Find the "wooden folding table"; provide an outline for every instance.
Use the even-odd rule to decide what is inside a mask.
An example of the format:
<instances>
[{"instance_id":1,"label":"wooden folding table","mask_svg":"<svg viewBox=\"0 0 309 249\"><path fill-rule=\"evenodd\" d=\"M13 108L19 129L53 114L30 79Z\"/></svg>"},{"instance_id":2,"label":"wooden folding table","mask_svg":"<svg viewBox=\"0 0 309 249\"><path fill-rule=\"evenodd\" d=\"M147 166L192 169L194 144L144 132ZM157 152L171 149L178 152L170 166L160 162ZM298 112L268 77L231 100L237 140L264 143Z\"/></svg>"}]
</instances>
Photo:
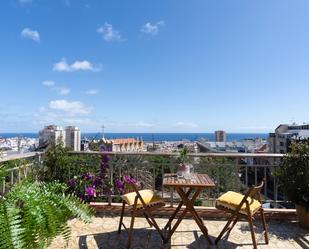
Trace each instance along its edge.
<instances>
[{"instance_id":1,"label":"wooden folding table","mask_svg":"<svg viewBox=\"0 0 309 249\"><path fill-rule=\"evenodd\" d=\"M211 245L212 243L208 235L208 231L203 221L199 216L194 207L195 201L200 194L204 189L214 187L215 185L212 179L206 174L199 174L195 173L191 175L190 179L178 178L176 174L164 174L163 181L163 186L166 187L174 188L177 192L181 198L181 200L178 206L175 211L169 219L164 229L170 228L168 235L165 241L166 244L170 239L185 216L188 211L191 213L194 219L207 240ZM176 222L172 228L171 226L172 222L184 204L186 206ZM193 195L190 200L190 194L193 193Z\"/></svg>"}]
</instances>

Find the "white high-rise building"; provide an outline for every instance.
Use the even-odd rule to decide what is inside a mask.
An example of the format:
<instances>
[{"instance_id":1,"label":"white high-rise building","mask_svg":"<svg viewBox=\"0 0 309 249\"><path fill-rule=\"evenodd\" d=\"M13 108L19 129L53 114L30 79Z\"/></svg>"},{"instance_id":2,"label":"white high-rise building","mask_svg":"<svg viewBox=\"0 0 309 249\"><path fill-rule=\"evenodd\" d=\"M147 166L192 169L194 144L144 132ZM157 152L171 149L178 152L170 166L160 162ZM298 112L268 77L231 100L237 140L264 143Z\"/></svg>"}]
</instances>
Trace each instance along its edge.
<instances>
[{"instance_id":1,"label":"white high-rise building","mask_svg":"<svg viewBox=\"0 0 309 249\"><path fill-rule=\"evenodd\" d=\"M62 127L54 125L47 125L49 126L45 126L44 129L39 132L39 147L42 148L46 147L51 144L56 144L60 142L60 140L63 144L64 146L65 142L65 132Z\"/></svg>"},{"instance_id":2,"label":"white high-rise building","mask_svg":"<svg viewBox=\"0 0 309 249\"><path fill-rule=\"evenodd\" d=\"M80 151L81 149L81 133L79 128L74 126L67 126L65 129L65 146L72 149L74 151Z\"/></svg>"}]
</instances>

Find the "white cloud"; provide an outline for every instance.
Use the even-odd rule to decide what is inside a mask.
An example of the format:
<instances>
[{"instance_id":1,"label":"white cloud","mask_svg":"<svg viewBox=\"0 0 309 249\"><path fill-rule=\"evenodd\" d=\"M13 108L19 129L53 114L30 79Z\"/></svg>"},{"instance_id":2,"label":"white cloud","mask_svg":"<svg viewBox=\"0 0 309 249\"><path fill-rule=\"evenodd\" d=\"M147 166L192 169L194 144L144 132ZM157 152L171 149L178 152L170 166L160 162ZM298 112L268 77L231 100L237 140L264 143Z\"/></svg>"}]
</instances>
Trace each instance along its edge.
<instances>
[{"instance_id":1,"label":"white cloud","mask_svg":"<svg viewBox=\"0 0 309 249\"><path fill-rule=\"evenodd\" d=\"M160 27L161 27L165 25L164 21L160 21L158 22L157 22L153 24L152 24L149 22L148 22L141 27L140 31L143 33L153 35L153 36L158 34L160 29Z\"/></svg>"},{"instance_id":2,"label":"white cloud","mask_svg":"<svg viewBox=\"0 0 309 249\"><path fill-rule=\"evenodd\" d=\"M66 95L70 93L70 89L65 87L60 87L56 89L59 94L62 95Z\"/></svg>"},{"instance_id":3,"label":"white cloud","mask_svg":"<svg viewBox=\"0 0 309 249\"><path fill-rule=\"evenodd\" d=\"M72 91L69 88L61 86L57 87L55 82L50 80L45 80L47 81L43 81L42 84L52 90L55 91L60 95L66 95L70 93Z\"/></svg>"},{"instance_id":4,"label":"white cloud","mask_svg":"<svg viewBox=\"0 0 309 249\"><path fill-rule=\"evenodd\" d=\"M54 71L63 72L85 71L91 71L96 72L101 70L101 66L100 65L96 66L94 65L90 62L86 60L80 61L76 61L70 65L71 64L68 64L65 58L63 58L58 62L54 64L53 69Z\"/></svg>"},{"instance_id":5,"label":"white cloud","mask_svg":"<svg viewBox=\"0 0 309 249\"><path fill-rule=\"evenodd\" d=\"M54 100L49 102L49 108L53 110L63 111L64 112L71 115L83 115L91 113L92 109L92 107L89 107L87 106L83 103L79 101L70 101L72 102L65 100Z\"/></svg>"},{"instance_id":6,"label":"white cloud","mask_svg":"<svg viewBox=\"0 0 309 249\"><path fill-rule=\"evenodd\" d=\"M98 120L93 117L85 116L79 116L77 115L73 116L69 116L65 113L54 112L53 110L49 110L48 109L43 111L45 112L39 112L34 114L32 119L33 123L39 125L40 129L43 126L51 124L56 124L62 126L72 125L76 125L80 127L83 131L87 130L91 130L95 131L100 129L100 125L98 125L102 123L100 120Z\"/></svg>"},{"instance_id":7,"label":"white cloud","mask_svg":"<svg viewBox=\"0 0 309 249\"><path fill-rule=\"evenodd\" d=\"M76 70L90 70L94 71L97 70L89 61L83 60L85 61L75 61L71 66L71 67L73 71Z\"/></svg>"},{"instance_id":8,"label":"white cloud","mask_svg":"<svg viewBox=\"0 0 309 249\"><path fill-rule=\"evenodd\" d=\"M62 120L65 124L78 125L88 125L86 126L93 125L97 125L97 122L94 120L90 118L65 118Z\"/></svg>"},{"instance_id":9,"label":"white cloud","mask_svg":"<svg viewBox=\"0 0 309 249\"><path fill-rule=\"evenodd\" d=\"M97 32L102 34L103 39L106 41L110 42L114 41L119 42L126 40L124 39L123 39L119 31L115 30L111 24L107 23L105 23L105 24L97 29Z\"/></svg>"},{"instance_id":10,"label":"white cloud","mask_svg":"<svg viewBox=\"0 0 309 249\"><path fill-rule=\"evenodd\" d=\"M59 99L57 100L53 100L49 102L46 106L39 107L38 111L33 115L33 119L34 123L41 125L39 126L55 123L62 126L71 125L77 125L89 129L93 127L97 127L93 130L99 129L99 125L97 125L102 123L97 120L92 114L93 108L79 101L71 101L63 99Z\"/></svg>"},{"instance_id":11,"label":"white cloud","mask_svg":"<svg viewBox=\"0 0 309 249\"><path fill-rule=\"evenodd\" d=\"M55 86L55 82L54 81L46 80L47 81L43 81L42 83L44 86L51 87Z\"/></svg>"},{"instance_id":12,"label":"white cloud","mask_svg":"<svg viewBox=\"0 0 309 249\"><path fill-rule=\"evenodd\" d=\"M35 30L31 30L30 28L24 28L21 32L21 36L24 38L28 38L33 40L34 41L39 43L40 41L40 37L39 32Z\"/></svg>"},{"instance_id":13,"label":"white cloud","mask_svg":"<svg viewBox=\"0 0 309 249\"><path fill-rule=\"evenodd\" d=\"M43 106L42 105L39 109L40 112L42 112L46 111L46 108Z\"/></svg>"},{"instance_id":14,"label":"white cloud","mask_svg":"<svg viewBox=\"0 0 309 249\"><path fill-rule=\"evenodd\" d=\"M85 92L87 95L96 95L100 92L98 90L94 89L90 89Z\"/></svg>"}]
</instances>

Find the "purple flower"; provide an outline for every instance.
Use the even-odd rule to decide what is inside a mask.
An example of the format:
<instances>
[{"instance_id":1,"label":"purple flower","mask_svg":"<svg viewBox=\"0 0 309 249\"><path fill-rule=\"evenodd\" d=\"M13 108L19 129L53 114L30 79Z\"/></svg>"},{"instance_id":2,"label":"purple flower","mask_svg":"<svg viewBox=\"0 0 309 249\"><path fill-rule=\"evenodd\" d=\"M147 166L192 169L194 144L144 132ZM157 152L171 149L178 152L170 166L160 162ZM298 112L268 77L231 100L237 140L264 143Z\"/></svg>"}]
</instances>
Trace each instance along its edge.
<instances>
[{"instance_id":1,"label":"purple flower","mask_svg":"<svg viewBox=\"0 0 309 249\"><path fill-rule=\"evenodd\" d=\"M93 197L95 194L95 189L92 187L86 187L85 191L86 193L89 197Z\"/></svg>"},{"instance_id":2,"label":"purple flower","mask_svg":"<svg viewBox=\"0 0 309 249\"><path fill-rule=\"evenodd\" d=\"M106 169L108 168L108 164L109 158L107 155L103 155L101 158L100 167L100 174L102 178L104 178L106 173Z\"/></svg>"},{"instance_id":3,"label":"purple flower","mask_svg":"<svg viewBox=\"0 0 309 249\"><path fill-rule=\"evenodd\" d=\"M124 189L124 182L120 180L116 180L115 184L117 189L121 190Z\"/></svg>"},{"instance_id":4,"label":"purple flower","mask_svg":"<svg viewBox=\"0 0 309 249\"><path fill-rule=\"evenodd\" d=\"M137 182L135 178L128 175L124 175L123 178L124 182L130 184L136 184Z\"/></svg>"},{"instance_id":5,"label":"purple flower","mask_svg":"<svg viewBox=\"0 0 309 249\"><path fill-rule=\"evenodd\" d=\"M129 183L130 179L130 176L126 175L123 176L123 181L127 183Z\"/></svg>"},{"instance_id":6,"label":"purple flower","mask_svg":"<svg viewBox=\"0 0 309 249\"><path fill-rule=\"evenodd\" d=\"M101 194L109 195L113 194L111 183L109 181L108 169L109 155L102 155L100 162L100 171L95 173L91 172L84 172L80 174L72 179L68 180L67 185L68 183L68 192L72 192L84 201L88 202L94 198L103 195Z\"/></svg>"},{"instance_id":7,"label":"purple flower","mask_svg":"<svg viewBox=\"0 0 309 249\"><path fill-rule=\"evenodd\" d=\"M69 179L67 183L69 187L74 187L75 185L75 180L73 179Z\"/></svg>"},{"instance_id":8,"label":"purple flower","mask_svg":"<svg viewBox=\"0 0 309 249\"><path fill-rule=\"evenodd\" d=\"M125 185L124 181L118 179L118 180L115 181L115 185L117 190L118 190L120 194L124 194L125 190Z\"/></svg>"},{"instance_id":9,"label":"purple flower","mask_svg":"<svg viewBox=\"0 0 309 249\"><path fill-rule=\"evenodd\" d=\"M88 172L84 174L83 175L84 180L91 180L93 176Z\"/></svg>"},{"instance_id":10,"label":"purple flower","mask_svg":"<svg viewBox=\"0 0 309 249\"><path fill-rule=\"evenodd\" d=\"M103 164L104 163L107 163L109 160L109 156L107 155L103 155L101 160Z\"/></svg>"},{"instance_id":11,"label":"purple flower","mask_svg":"<svg viewBox=\"0 0 309 249\"><path fill-rule=\"evenodd\" d=\"M84 200L84 195L82 193L78 192L77 193L76 195L81 199Z\"/></svg>"},{"instance_id":12,"label":"purple flower","mask_svg":"<svg viewBox=\"0 0 309 249\"><path fill-rule=\"evenodd\" d=\"M96 177L94 181L93 182L93 187L102 186L103 185L103 181L101 177Z\"/></svg>"}]
</instances>

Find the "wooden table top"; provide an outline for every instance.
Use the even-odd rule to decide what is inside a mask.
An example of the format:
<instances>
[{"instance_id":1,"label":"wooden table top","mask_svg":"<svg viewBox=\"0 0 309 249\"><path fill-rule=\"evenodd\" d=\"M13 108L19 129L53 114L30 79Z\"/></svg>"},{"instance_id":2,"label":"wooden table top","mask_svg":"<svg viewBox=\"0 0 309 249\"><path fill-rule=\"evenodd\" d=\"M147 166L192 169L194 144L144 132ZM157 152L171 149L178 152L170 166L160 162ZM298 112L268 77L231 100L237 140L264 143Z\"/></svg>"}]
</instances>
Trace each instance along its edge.
<instances>
[{"instance_id":1,"label":"wooden table top","mask_svg":"<svg viewBox=\"0 0 309 249\"><path fill-rule=\"evenodd\" d=\"M178 178L176 174L164 174L163 181L163 185L167 187L201 187L205 188L210 187L214 187L215 185L212 179L206 174L202 174L192 173L191 175L191 179L179 178Z\"/></svg>"}]
</instances>

